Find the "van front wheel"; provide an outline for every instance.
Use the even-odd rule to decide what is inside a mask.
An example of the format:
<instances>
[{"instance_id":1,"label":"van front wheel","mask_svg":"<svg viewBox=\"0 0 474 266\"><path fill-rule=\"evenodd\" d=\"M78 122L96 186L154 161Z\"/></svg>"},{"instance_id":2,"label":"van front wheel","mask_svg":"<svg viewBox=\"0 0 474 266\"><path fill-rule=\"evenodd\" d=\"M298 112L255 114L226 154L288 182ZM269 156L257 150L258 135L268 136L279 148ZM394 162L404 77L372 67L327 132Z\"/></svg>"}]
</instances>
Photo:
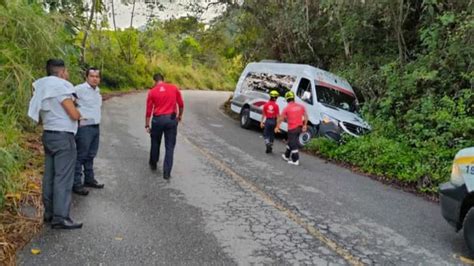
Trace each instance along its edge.
<instances>
[{"instance_id":1,"label":"van front wheel","mask_svg":"<svg viewBox=\"0 0 474 266\"><path fill-rule=\"evenodd\" d=\"M471 252L474 252L474 207L471 207L471 208L468 212L464 220L463 226L464 228L464 235L465 241L468 247Z\"/></svg>"},{"instance_id":2,"label":"van front wheel","mask_svg":"<svg viewBox=\"0 0 474 266\"><path fill-rule=\"evenodd\" d=\"M305 144L309 143L312 138L317 134L317 130L314 126L310 125L308 125L308 129L306 132L302 132L299 137L298 139L300 147L307 145Z\"/></svg>"},{"instance_id":3,"label":"van front wheel","mask_svg":"<svg viewBox=\"0 0 474 266\"><path fill-rule=\"evenodd\" d=\"M251 126L252 122L250 116L250 110L247 106L246 108L243 108L240 114L240 124L242 128L249 129Z\"/></svg>"}]
</instances>

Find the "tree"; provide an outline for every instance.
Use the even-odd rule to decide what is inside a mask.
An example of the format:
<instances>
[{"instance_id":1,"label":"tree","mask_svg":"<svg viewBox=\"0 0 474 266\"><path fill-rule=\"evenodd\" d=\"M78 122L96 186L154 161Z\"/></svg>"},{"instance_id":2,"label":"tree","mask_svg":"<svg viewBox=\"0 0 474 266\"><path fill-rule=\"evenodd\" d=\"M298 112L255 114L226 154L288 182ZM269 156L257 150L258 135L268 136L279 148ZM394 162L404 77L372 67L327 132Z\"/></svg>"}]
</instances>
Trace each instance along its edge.
<instances>
[{"instance_id":1,"label":"tree","mask_svg":"<svg viewBox=\"0 0 474 266\"><path fill-rule=\"evenodd\" d=\"M103 5L101 0L92 0L91 6L89 11L90 13L88 21L86 27L84 31L84 37L81 43L81 51L80 60L80 65L84 65L85 61L86 44L88 36L91 30L94 17L94 15L100 11L102 6Z\"/></svg>"}]
</instances>

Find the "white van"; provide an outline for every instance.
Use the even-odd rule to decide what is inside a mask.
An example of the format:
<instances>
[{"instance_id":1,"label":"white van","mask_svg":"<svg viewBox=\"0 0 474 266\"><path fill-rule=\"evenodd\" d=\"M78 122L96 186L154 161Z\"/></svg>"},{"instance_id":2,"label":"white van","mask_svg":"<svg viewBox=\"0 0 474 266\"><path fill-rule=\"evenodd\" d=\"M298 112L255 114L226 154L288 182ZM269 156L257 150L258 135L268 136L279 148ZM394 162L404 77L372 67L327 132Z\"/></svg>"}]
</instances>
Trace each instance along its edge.
<instances>
[{"instance_id":1,"label":"white van","mask_svg":"<svg viewBox=\"0 0 474 266\"><path fill-rule=\"evenodd\" d=\"M240 114L240 123L243 128L249 128L253 122L261 120L263 106L269 99L269 91L276 89L280 94L277 103L282 111L287 104L284 98L285 93L289 90L293 91L296 96L295 101L304 105L308 114L309 122L308 132L300 134L300 144L304 145L315 135L325 136L338 141L344 133L357 137L369 131L371 127L358 115L358 103L355 93L347 81L331 73L308 65L264 62L247 64L239 79L231 103L231 108L233 112ZM287 123L282 123L281 130L286 131Z\"/></svg>"}]
</instances>

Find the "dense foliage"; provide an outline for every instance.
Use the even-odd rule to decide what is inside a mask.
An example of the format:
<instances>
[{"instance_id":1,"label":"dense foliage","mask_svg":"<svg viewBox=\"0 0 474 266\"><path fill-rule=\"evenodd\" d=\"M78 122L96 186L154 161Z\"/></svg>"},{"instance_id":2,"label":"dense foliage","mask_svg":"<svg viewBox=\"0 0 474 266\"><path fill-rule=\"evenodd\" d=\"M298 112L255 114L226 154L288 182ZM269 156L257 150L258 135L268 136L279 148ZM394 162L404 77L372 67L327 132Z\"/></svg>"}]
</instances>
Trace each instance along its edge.
<instances>
[{"instance_id":1,"label":"dense foliage","mask_svg":"<svg viewBox=\"0 0 474 266\"><path fill-rule=\"evenodd\" d=\"M144 30L130 29L113 31L109 30L95 30L89 39L86 56L86 63L97 66L103 70L103 85L112 89L123 88L145 88L150 86L153 73L162 72L167 80L179 84L181 88L195 89L227 90L233 88L234 84L235 68L240 69L242 62L237 58L225 58L225 51L219 48L219 40L194 17L186 17L170 21L150 23ZM82 39L81 34L78 39Z\"/></svg>"},{"instance_id":2,"label":"dense foliage","mask_svg":"<svg viewBox=\"0 0 474 266\"><path fill-rule=\"evenodd\" d=\"M32 89L31 83L34 78L44 75L44 64L47 58L56 56L66 58L73 56L72 41L64 27L64 19L60 16L51 15L47 16L39 6L33 6L26 8L21 2L9 1L8 8L0 5L0 210L3 205L5 195L18 189L23 185L23 181L20 177L19 173L24 167L25 162L28 157L23 147L23 132L33 129L26 116L26 112Z\"/></svg>"}]
</instances>

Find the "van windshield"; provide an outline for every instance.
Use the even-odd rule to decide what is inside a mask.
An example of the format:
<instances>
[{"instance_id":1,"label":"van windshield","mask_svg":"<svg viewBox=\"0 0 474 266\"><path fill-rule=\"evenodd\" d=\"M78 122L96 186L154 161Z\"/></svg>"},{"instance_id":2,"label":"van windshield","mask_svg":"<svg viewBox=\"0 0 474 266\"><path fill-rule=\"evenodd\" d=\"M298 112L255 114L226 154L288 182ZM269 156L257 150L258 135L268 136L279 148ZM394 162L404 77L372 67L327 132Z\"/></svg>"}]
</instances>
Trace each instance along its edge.
<instances>
[{"instance_id":1,"label":"van windshield","mask_svg":"<svg viewBox=\"0 0 474 266\"><path fill-rule=\"evenodd\" d=\"M351 112L357 112L357 102L356 97L332 88L327 87L318 85L316 87L316 93L318 102L327 105L345 110Z\"/></svg>"}]
</instances>

